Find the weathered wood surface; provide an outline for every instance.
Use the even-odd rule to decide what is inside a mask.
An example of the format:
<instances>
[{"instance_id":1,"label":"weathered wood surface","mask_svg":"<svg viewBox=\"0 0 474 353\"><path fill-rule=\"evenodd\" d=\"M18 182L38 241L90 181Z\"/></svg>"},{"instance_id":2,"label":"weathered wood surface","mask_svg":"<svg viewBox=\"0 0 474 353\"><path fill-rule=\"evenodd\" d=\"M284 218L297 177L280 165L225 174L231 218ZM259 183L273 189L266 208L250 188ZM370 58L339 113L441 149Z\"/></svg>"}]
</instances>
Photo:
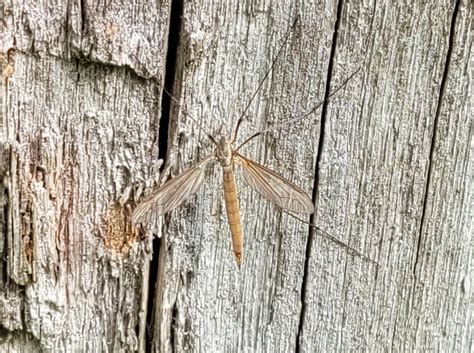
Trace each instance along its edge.
<instances>
[{"instance_id":1,"label":"weathered wood surface","mask_svg":"<svg viewBox=\"0 0 474 353\"><path fill-rule=\"evenodd\" d=\"M469 83L468 61L472 54L472 3L440 2L406 6L384 5L377 2L374 6L343 6L342 17L349 20L338 39L341 58L348 51L347 44L362 41L349 55L365 63L366 78L357 90L345 90L341 99L356 102L353 111L343 110L336 104L329 104L319 176L316 223L329 234L338 234L344 242L377 260L380 265L378 271L357 258L351 257L319 237L315 239L310 255L301 344L303 351L342 349L382 351L423 351L468 352L472 343L472 329L469 325L469 310L472 306L472 294L469 289L468 266L472 266L473 202L473 185L472 112L468 112L468 97L472 95L472 75Z\"/></svg>"},{"instance_id":2,"label":"weathered wood surface","mask_svg":"<svg viewBox=\"0 0 474 353\"><path fill-rule=\"evenodd\" d=\"M135 351L145 347L149 246L130 225L130 209L120 204L120 200L136 179L148 179L158 171L149 161L157 159L157 140L161 99L159 85L163 75L169 19L169 4L142 1L136 8L127 1L98 5L95 1L67 2L7 2L2 4L1 52L2 56L2 107L0 119L1 176L0 247L2 256L0 282L0 351L97 352Z\"/></svg>"},{"instance_id":3,"label":"weathered wood surface","mask_svg":"<svg viewBox=\"0 0 474 353\"><path fill-rule=\"evenodd\" d=\"M163 278L156 323L160 323L159 347L166 352L172 345L179 350L210 351L338 351L357 350L394 351L435 350L467 351L471 341L467 313L469 306L467 266L472 248L472 186L468 177L472 171L471 124L467 110L468 87L466 66L471 50L472 5L464 1L455 12L454 2L401 5L373 2L364 6L343 2L338 13L336 4L303 4L281 3L278 7L262 4L252 8L228 3L219 6L206 1L184 7L181 59L177 83L181 104L210 131L217 132L221 123L233 125L276 52L284 34L297 12L302 17L276 68L249 111L245 133L308 111L324 94L329 62L333 64L330 87L334 87L360 65L364 69L327 108L322 149L317 150L320 133L321 109L309 119L267 135L245 150L245 154L271 167L311 191L317 154L322 155L317 168L317 208L315 221L318 226L380 263L380 268L347 253L345 249L315 234L307 245L308 227L282 214L243 185L241 195L245 240L242 271L236 270L224 215L220 172L211 171L208 184L187 206L171 213L166 231L167 250L160 264ZM190 137L174 142L177 147L169 160L182 169L207 154L210 144L184 116L176 130ZM449 176L438 172L447 163L436 156L450 144L459 153L444 153L450 164L460 166ZM337 42L331 51L336 20L338 24ZM449 209L443 208L444 198L449 196L453 203ZM457 112L458 118L446 119L449 111ZM434 211L438 207L445 209L445 214ZM459 220L449 226L451 216ZM304 278L305 260L309 265ZM450 27L456 19L455 32Z\"/></svg>"},{"instance_id":4,"label":"weathered wood surface","mask_svg":"<svg viewBox=\"0 0 474 353\"><path fill-rule=\"evenodd\" d=\"M239 272L233 256L222 194L222 174L217 165L209 169L205 184L194 197L153 226L139 230L130 227L130 200L139 196L142 185L148 193L159 170L158 153L161 94L171 4L112 2L102 5L83 2L45 6L10 2L3 4L4 22L1 45L3 78L0 123L0 178L0 249L1 253L0 351L144 351L148 287L155 287L155 278L148 279L150 247L146 237L151 231L162 235L159 256L152 348L157 351L235 352L342 351L468 351L472 345L472 292L468 270L472 265L473 166L472 115L469 99L472 94L472 5L471 1L412 4L341 2L184 2L181 20L170 18L180 26L180 43L176 56L174 93L181 105L214 135L224 123L230 131L269 66L296 15L301 17L276 65L248 111L240 136L305 113L360 66L363 70L323 109L319 109L306 119L267 134L244 149L241 153L270 167L311 193L316 184L314 222L322 229L381 264L378 268L285 214L261 198L238 178L245 240L242 267ZM176 106L172 107L165 173L177 174L212 152L212 144Z\"/></svg>"}]
</instances>

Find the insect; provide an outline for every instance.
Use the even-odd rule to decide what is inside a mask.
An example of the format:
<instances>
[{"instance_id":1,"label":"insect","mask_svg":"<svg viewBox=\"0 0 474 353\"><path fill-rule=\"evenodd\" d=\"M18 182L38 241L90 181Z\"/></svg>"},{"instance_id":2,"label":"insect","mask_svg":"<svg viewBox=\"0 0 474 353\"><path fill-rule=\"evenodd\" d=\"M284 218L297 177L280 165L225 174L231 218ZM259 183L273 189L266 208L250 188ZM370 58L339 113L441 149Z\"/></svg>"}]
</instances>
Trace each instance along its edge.
<instances>
[{"instance_id":1,"label":"insect","mask_svg":"<svg viewBox=\"0 0 474 353\"><path fill-rule=\"evenodd\" d=\"M134 210L132 216L132 221L136 224L144 221L148 212L153 211L156 216L161 216L182 204L188 198L195 193L203 182L206 168L213 161L218 161L222 167L223 173L224 196L228 221L231 235L234 254L239 268L242 260L242 247L243 239L238 197L234 171L236 163L243 168L244 177L248 184L262 196L287 211L303 214L311 214L315 211L312 199L300 188L275 172L240 154L239 150L254 138L268 131L308 116L322 105L324 101L319 103L305 114L251 135L235 148L239 128L250 105L264 81L272 69L290 33L297 21L296 19L276 56L237 122L232 136L223 135L217 140L205 131L191 115L181 108L178 101L165 89L165 91L170 97L193 122L201 129L216 146L215 153L205 158L181 174L169 180L143 200ZM359 70L357 70L334 91L328 96L326 100L332 96L348 82Z\"/></svg>"}]
</instances>

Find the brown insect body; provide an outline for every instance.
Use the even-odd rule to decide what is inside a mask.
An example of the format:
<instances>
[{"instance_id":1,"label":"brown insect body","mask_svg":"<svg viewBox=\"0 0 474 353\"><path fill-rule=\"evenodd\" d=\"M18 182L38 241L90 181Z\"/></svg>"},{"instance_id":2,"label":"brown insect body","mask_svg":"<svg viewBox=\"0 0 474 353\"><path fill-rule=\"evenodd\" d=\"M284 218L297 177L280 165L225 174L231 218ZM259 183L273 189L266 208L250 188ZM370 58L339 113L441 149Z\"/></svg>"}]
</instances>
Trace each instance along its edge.
<instances>
[{"instance_id":1,"label":"brown insect body","mask_svg":"<svg viewBox=\"0 0 474 353\"><path fill-rule=\"evenodd\" d=\"M223 135L219 141L216 153L216 156L223 169L224 199L225 199L227 216L232 239L233 248L237 263L239 267L241 263L242 245L242 231L239 204L238 193L235 179L234 168L234 164L232 148L230 141Z\"/></svg>"}]
</instances>

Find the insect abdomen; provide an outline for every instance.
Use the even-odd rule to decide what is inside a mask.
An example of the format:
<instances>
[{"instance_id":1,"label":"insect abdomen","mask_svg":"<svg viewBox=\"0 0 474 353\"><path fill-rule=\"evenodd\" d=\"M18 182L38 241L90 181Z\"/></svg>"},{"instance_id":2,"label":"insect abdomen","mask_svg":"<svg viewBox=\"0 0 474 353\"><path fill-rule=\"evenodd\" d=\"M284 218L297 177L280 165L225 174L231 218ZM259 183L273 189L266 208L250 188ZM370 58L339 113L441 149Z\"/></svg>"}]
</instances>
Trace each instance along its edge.
<instances>
[{"instance_id":1,"label":"insect abdomen","mask_svg":"<svg viewBox=\"0 0 474 353\"><path fill-rule=\"evenodd\" d=\"M238 197L233 167L223 167L224 191L224 197L225 199L227 216L232 238L233 248L237 263L239 267L241 263L242 245L242 231L240 219L240 214Z\"/></svg>"}]
</instances>

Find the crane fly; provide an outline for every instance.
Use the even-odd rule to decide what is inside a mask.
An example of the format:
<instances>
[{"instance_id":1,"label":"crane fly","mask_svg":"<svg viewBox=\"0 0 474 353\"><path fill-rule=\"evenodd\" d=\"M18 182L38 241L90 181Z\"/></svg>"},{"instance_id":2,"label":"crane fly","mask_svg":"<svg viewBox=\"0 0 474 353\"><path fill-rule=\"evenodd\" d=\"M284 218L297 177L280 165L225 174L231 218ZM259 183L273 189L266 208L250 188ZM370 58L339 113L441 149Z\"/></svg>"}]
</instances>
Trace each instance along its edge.
<instances>
[{"instance_id":1,"label":"crane fly","mask_svg":"<svg viewBox=\"0 0 474 353\"><path fill-rule=\"evenodd\" d=\"M223 173L224 196L228 221L232 238L233 249L237 263L240 267L242 252L242 231L236 181L234 172L236 163L242 167L246 181L261 195L283 209L297 213L310 214L314 213L314 206L310 197L300 188L271 170L243 156L234 149L230 140L226 136L222 136L217 143L216 153L207 157L180 175L166 182L137 206L132 215L132 219L135 223L143 221L146 214L152 209L158 217L178 206L198 190L204 179L206 165L216 159L221 165Z\"/></svg>"},{"instance_id":2,"label":"crane fly","mask_svg":"<svg viewBox=\"0 0 474 353\"><path fill-rule=\"evenodd\" d=\"M314 213L314 205L312 199L300 188L275 172L239 153L239 149L256 137L266 132L287 124L304 118L312 113L347 83L359 70L350 75L336 90L329 95L325 101L319 103L308 112L301 116L289 120L253 134L236 148L233 147L237 139L239 128L251 103L272 69L281 51L297 21L296 19L286 36L280 49L240 117L235 127L233 136L229 137L224 134L217 140L205 131L202 127L180 104L165 87L164 91L178 106L208 137L216 145L215 153L205 158L180 175L170 179L144 199L133 211L132 220L135 224L145 221L147 214L151 211L157 216L161 216L182 204L187 199L196 192L203 182L206 168L212 161L218 161L222 167L225 205L231 235L234 254L239 268L242 260L242 231L237 188L235 177L235 165L242 167L244 178L250 186L262 196L284 210L307 215Z\"/></svg>"}]
</instances>

